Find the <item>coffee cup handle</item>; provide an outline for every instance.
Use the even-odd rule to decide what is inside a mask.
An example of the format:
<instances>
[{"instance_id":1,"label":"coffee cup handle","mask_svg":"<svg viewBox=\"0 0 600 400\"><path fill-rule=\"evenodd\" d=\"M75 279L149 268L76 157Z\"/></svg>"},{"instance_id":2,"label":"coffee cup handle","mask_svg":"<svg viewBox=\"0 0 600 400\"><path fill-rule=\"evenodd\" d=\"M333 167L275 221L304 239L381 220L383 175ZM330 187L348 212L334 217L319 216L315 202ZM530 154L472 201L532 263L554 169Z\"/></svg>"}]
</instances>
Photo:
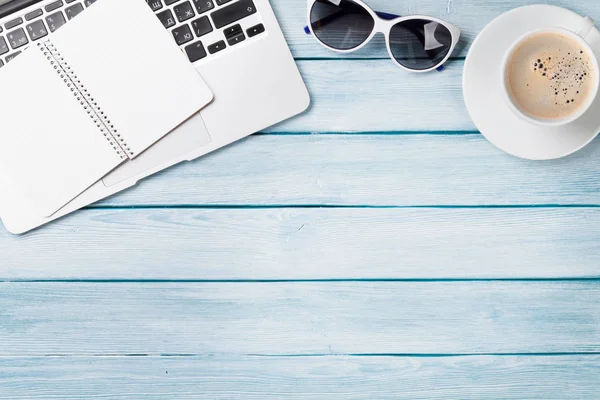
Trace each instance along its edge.
<instances>
[{"instance_id":1,"label":"coffee cup handle","mask_svg":"<svg viewBox=\"0 0 600 400\"><path fill-rule=\"evenodd\" d=\"M585 39L586 37L590 32L594 26L594 20L589 17L585 16L587 17L583 17L583 20L581 25L579 28L575 33L582 38Z\"/></svg>"}]
</instances>

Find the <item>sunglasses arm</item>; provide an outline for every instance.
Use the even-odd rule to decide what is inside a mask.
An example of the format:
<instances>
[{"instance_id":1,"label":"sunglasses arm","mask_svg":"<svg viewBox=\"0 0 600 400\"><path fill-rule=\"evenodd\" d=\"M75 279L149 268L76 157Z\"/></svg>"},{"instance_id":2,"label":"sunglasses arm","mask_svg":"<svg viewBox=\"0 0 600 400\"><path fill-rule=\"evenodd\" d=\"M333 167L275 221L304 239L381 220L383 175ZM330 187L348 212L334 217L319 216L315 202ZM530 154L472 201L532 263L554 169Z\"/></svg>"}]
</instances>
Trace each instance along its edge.
<instances>
[{"instance_id":1,"label":"sunglasses arm","mask_svg":"<svg viewBox=\"0 0 600 400\"><path fill-rule=\"evenodd\" d=\"M383 12L375 11L376 15L385 20L390 20L401 17L398 15ZM304 30L307 35L311 35L311 31L309 27L310 26L306 26L305 25ZM439 72L442 72L445 68L443 65L435 69Z\"/></svg>"},{"instance_id":2,"label":"sunglasses arm","mask_svg":"<svg viewBox=\"0 0 600 400\"><path fill-rule=\"evenodd\" d=\"M375 11L376 15L385 20L390 20L401 17L398 15L392 14L383 12Z\"/></svg>"}]
</instances>

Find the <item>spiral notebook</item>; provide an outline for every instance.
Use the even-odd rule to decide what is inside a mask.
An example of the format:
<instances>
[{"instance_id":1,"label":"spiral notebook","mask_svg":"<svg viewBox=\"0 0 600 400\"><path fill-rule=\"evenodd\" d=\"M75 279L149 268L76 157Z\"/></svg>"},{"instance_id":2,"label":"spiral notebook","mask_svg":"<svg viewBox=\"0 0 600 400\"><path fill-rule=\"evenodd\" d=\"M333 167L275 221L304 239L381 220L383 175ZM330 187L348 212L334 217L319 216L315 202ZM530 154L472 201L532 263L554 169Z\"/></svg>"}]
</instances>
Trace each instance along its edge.
<instances>
[{"instance_id":1,"label":"spiral notebook","mask_svg":"<svg viewBox=\"0 0 600 400\"><path fill-rule=\"evenodd\" d=\"M4 179L4 190L12 190L12 195L23 201L10 202L45 217L49 217L120 164L134 158L212 101L212 93L144 0L103 0L95 3L55 33L32 44L29 48L0 70L0 174ZM130 38L141 38L132 44Z\"/></svg>"}]
</instances>

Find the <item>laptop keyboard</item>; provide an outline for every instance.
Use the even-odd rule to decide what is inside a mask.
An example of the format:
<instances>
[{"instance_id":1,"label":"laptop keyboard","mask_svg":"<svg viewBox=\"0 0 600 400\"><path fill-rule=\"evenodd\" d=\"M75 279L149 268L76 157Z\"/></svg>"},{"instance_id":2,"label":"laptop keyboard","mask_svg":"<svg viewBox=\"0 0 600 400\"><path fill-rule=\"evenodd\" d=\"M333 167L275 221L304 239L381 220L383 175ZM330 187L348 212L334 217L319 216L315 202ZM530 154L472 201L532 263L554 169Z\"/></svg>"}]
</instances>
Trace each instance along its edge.
<instances>
[{"instance_id":1,"label":"laptop keyboard","mask_svg":"<svg viewBox=\"0 0 600 400\"><path fill-rule=\"evenodd\" d=\"M174 40L186 54L191 62L195 62L220 52L265 32L265 27L256 16L257 10L252 0L145 0L166 29L170 30ZM32 43L55 31L98 0L57 0L49 2L42 2L39 8L22 15L11 18L0 27L0 67L11 61Z\"/></svg>"}]
</instances>

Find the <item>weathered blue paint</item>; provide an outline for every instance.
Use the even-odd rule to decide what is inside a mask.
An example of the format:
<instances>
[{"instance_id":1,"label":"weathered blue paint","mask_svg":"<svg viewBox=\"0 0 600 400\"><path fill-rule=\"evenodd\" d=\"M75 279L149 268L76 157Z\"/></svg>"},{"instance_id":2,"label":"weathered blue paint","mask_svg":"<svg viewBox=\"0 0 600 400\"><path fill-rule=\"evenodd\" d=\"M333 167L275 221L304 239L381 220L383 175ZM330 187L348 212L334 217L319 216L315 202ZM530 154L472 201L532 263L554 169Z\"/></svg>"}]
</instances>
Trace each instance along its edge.
<instances>
[{"instance_id":1,"label":"weathered blue paint","mask_svg":"<svg viewBox=\"0 0 600 400\"><path fill-rule=\"evenodd\" d=\"M306 18L305 1L272 0L313 98L312 108L305 114L205 158L167 170L132 189L20 238L0 229L0 399L238 398L335 399L361 398L596 399L600 372L600 150L598 141L565 160L537 163L512 158L495 149L477 133L463 106L461 86L463 58L474 35L497 14L534 0L367 0L374 9L403 15L428 13L462 27L465 41L443 74L414 75L400 70L389 59L379 38L361 51L339 58L302 33ZM600 3L595 0L551 0L599 20Z\"/></svg>"}]
</instances>

